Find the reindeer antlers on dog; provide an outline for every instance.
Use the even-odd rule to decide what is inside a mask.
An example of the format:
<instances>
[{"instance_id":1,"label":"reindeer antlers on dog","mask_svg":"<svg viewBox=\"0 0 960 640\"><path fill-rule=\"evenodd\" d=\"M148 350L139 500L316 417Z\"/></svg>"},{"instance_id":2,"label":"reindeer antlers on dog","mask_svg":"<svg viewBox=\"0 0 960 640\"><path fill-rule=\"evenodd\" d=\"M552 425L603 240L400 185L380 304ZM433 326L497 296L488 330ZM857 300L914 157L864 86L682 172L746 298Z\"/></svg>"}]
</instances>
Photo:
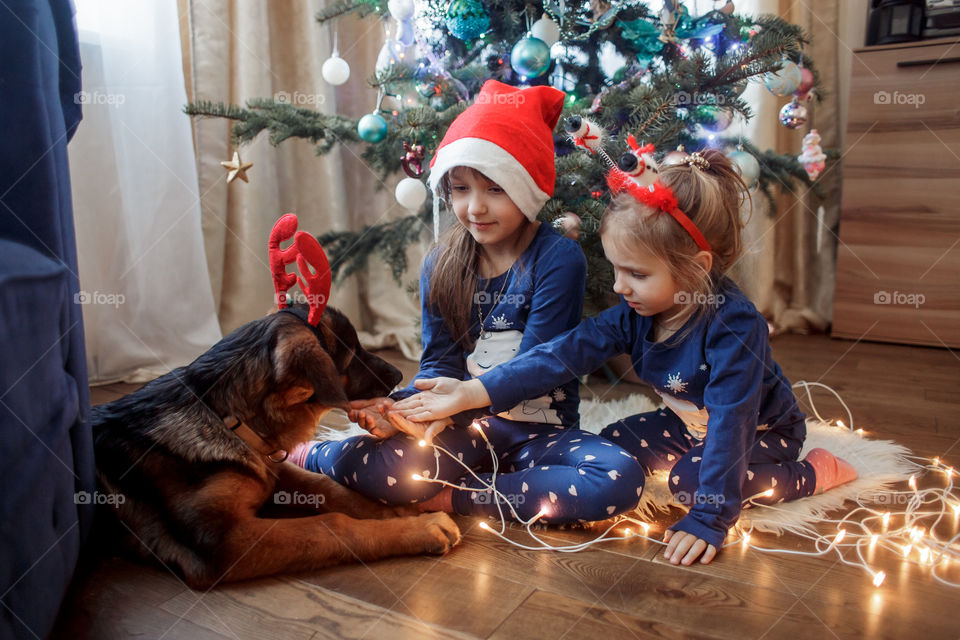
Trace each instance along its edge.
<instances>
[{"instance_id":1,"label":"reindeer antlers on dog","mask_svg":"<svg viewBox=\"0 0 960 640\"><path fill-rule=\"evenodd\" d=\"M316 239L311 235L302 231L297 231L298 221L296 214L289 213L282 216L273 227L268 242L269 263L277 296L278 307L282 309L288 306L288 290L298 282L309 304L308 324L317 326L326 307L332 283L332 275L327 257ZM300 274L286 272L286 265L296 262ZM294 242L287 249L280 249L280 243L294 237Z\"/></svg>"}]
</instances>

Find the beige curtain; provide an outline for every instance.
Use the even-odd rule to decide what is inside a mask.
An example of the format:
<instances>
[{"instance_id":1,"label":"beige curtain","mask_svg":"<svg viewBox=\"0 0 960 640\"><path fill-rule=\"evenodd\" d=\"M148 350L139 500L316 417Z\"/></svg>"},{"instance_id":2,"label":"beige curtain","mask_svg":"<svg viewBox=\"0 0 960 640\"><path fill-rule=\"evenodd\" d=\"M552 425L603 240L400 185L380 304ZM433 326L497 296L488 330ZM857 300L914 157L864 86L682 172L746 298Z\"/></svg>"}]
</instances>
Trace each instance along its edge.
<instances>
[{"instance_id":1,"label":"beige curtain","mask_svg":"<svg viewBox=\"0 0 960 640\"><path fill-rule=\"evenodd\" d=\"M796 196L788 193L778 198L776 215L771 216L763 195L754 199L754 213L745 231L747 253L734 270L734 276L778 331L826 331L832 317L837 241L836 230L840 211L842 162L832 162L818 180L827 196L821 201L803 188ZM823 147L843 150L852 50L863 45L868 0L788 2L784 0L739 1L737 9L752 13L774 13L805 28L812 40L805 51L816 61L825 98L821 103L810 103L810 122L793 132L778 124L778 111L788 99L775 97L760 85L751 85L747 98L755 108L755 117L743 132L761 149L771 148L781 153L799 154L803 136L813 127L821 134Z\"/></svg>"},{"instance_id":2,"label":"beige curtain","mask_svg":"<svg viewBox=\"0 0 960 640\"><path fill-rule=\"evenodd\" d=\"M243 161L253 162L248 184L238 179L228 185L220 161L229 159L235 150L230 141L230 123L221 119L195 119L194 126L206 253L220 324L225 333L273 308L273 292L266 251L267 236L275 220L286 211L298 214L301 229L317 234L330 230L357 229L407 214L393 200L393 182L378 192L379 179L359 158L360 149L338 146L327 156L317 157L310 142L292 139L272 148L265 134L240 150ZM373 109L377 95L364 81L371 75L383 37L383 26L376 20L342 19L332 27L316 23L315 15L324 2L262 2L254 0L179 0L185 72L190 100L222 101L242 105L250 98L275 96L283 92L293 101L329 113L341 113L356 117ZM398 346L408 357L417 357L416 303L404 289L393 282L387 265L375 258L367 271L334 287L330 302L350 316L368 347ZM345 85L335 88L323 81L319 70L332 51L332 28L339 30L340 55L351 65L351 78ZM404 285L415 280L423 247L412 247Z\"/></svg>"}]
</instances>

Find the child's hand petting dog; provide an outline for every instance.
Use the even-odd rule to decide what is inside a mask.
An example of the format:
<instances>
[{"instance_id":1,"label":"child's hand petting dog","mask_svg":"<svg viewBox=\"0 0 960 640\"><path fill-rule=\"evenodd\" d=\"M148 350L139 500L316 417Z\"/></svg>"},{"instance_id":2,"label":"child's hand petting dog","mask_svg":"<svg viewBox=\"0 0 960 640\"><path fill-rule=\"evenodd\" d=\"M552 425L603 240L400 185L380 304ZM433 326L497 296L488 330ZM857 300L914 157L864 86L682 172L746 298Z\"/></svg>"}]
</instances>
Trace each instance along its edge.
<instances>
[{"instance_id":1,"label":"child's hand petting dog","mask_svg":"<svg viewBox=\"0 0 960 640\"><path fill-rule=\"evenodd\" d=\"M394 405L393 410L399 412L408 420L414 422L426 422L443 419L466 410L490 405L490 398L479 379L463 381L452 378L442 377L430 379L416 379L414 384L421 392L398 402Z\"/></svg>"},{"instance_id":2,"label":"child's hand petting dog","mask_svg":"<svg viewBox=\"0 0 960 640\"><path fill-rule=\"evenodd\" d=\"M399 431L387 417L387 413L395 402L389 398L374 398L362 400L352 401L348 413L348 418L377 438L385 439L396 435Z\"/></svg>"},{"instance_id":3,"label":"child's hand petting dog","mask_svg":"<svg viewBox=\"0 0 960 640\"><path fill-rule=\"evenodd\" d=\"M668 529L665 533L664 540L668 545L664 557L673 564L691 565L702 553L701 564L709 564L717 554L717 548L694 535L687 532Z\"/></svg>"},{"instance_id":4,"label":"child's hand petting dog","mask_svg":"<svg viewBox=\"0 0 960 640\"><path fill-rule=\"evenodd\" d=\"M426 422L414 422L407 419L401 414L394 411L387 413L387 417L396 429L405 433L418 440L423 440L428 444L432 442L433 438L437 435L453 422L451 419L447 418Z\"/></svg>"}]
</instances>

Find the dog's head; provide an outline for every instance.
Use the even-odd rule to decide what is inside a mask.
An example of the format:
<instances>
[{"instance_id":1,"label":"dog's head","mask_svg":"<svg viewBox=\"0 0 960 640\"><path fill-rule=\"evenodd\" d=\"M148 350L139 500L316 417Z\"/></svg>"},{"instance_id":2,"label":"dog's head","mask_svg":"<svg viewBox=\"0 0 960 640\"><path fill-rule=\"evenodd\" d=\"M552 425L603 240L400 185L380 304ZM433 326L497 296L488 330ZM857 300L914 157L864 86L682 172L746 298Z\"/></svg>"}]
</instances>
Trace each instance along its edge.
<instances>
[{"instance_id":1,"label":"dog's head","mask_svg":"<svg viewBox=\"0 0 960 640\"><path fill-rule=\"evenodd\" d=\"M232 414L251 423L254 429L265 436L272 435L279 441L291 437L298 442L309 439L320 416L331 408L347 408L349 401L384 396L402 379L401 371L359 345L356 332L347 318L335 309L327 307L317 327L310 326L300 317L306 314L306 305L294 305L290 312L282 311L240 327L188 367L188 375L192 375L199 391L221 415Z\"/></svg>"}]
</instances>

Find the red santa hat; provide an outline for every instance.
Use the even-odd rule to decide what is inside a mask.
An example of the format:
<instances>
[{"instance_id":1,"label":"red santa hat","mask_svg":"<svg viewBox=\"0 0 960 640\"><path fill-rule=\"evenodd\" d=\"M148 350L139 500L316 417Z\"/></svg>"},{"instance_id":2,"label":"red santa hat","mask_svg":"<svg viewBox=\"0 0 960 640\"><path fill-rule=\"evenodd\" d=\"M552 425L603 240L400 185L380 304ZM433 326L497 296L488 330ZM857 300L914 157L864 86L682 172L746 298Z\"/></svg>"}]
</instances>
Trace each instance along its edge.
<instances>
[{"instance_id":1,"label":"red santa hat","mask_svg":"<svg viewBox=\"0 0 960 640\"><path fill-rule=\"evenodd\" d=\"M520 89L494 80L488 80L482 87L474 103L455 119L444 136L430 165L431 169L428 184L435 192L444 175L454 167L463 166L475 169L500 186L529 220L533 221L542 207L553 194L555 179L553 132L563 108L564 93L547 85Z\"/></svg>"}]
</instances>

